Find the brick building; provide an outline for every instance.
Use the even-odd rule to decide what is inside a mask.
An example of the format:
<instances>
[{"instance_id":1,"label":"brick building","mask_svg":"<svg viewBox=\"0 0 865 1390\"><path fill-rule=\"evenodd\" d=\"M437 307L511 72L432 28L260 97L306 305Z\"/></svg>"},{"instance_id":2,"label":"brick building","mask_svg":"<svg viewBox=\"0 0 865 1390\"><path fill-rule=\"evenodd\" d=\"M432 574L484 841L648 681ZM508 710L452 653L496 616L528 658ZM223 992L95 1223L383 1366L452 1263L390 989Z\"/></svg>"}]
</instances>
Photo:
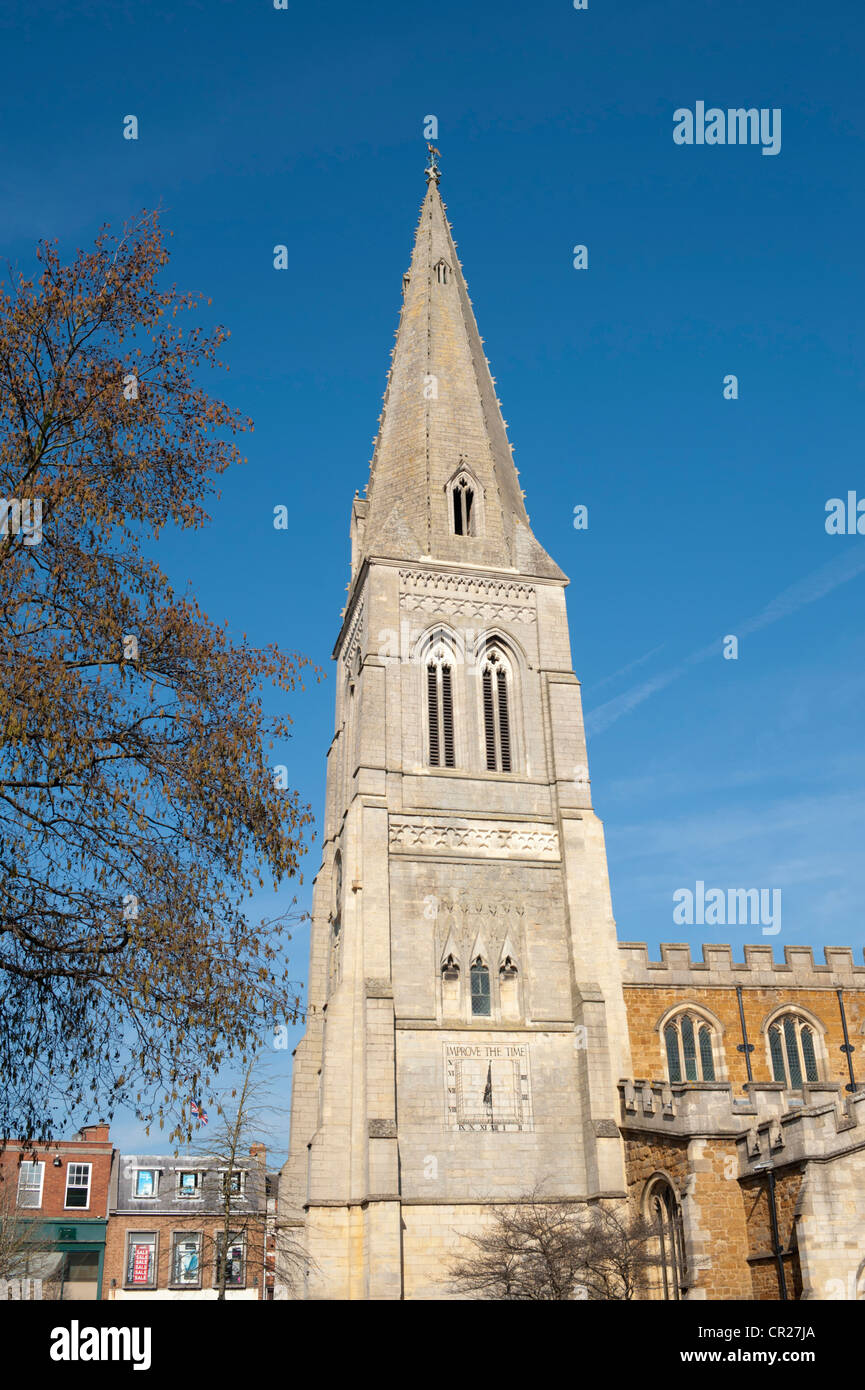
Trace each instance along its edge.
<instances>
[{"instance_id":1,"label":"brick building","mask_svg":"<svg viewBox=\"0 0 865 1390\"><path fill-rule=\"evenodd\" d=\"M705 945L702 962L692 962L688 946L663 945L660 961L649 961L645 945L621 944L620 955L635 1079L619 1083L628 1190L636 1206L662 1226L668 1259L658 1292L672 1298L865 1298L865 1079L861 1060L865 1015L865 966L855 963L851 949L826 948L825 963L815 964L810 947L785 947L783 964L774 960L771 946L745 946L743 962L734 962L729 945Z\"/></svg>"},{"instance_id":2,"label":"brick building","mask_svg":"<svg viewBox=\"0 0 865 1390\"><path fill-rule=\"evenodd\" d=\"M83 1127L73 1139L34 1145L12 1139L0 1152L0 1199L4 1204L4 1219L14 1219L27 1229L27 1244L20 1249L20 1278L36 1282L37 1296L72 1301L102 1298L103 1274L113 1149L107 1124L99 1123ZM27 1288L32 1297L33 1282Z\"/></svg>"},{"instance_id":3,"label":"brick building","mask_svg":"<svg viewBox=\"0 0 865 1390\"><path fill-rule=\"evenodd\" d=\"M217 1296L223 1250L224 1185L228 1183L233 1223L227 1248L228 1270L226 1298L236 1302L263 1299L265 1284L265 1247L267 1214L265 1145L252 1144L248 1155L238 1159L231 1172L216 1158L199 1156L147 1155L118 1155L114 1167L104 1276L106 1297L117 1300L214 1300Z\"/></svg>"},{"instance_id":4,"label":"brick building","mask_svg":"<svg viewBox=\"0 0 865 1390\"><path fill-rule=\"evenodd\" d=\"M431 158L365 497L352 504L350 581L333 654L337 664L335 730L328 751L322 859L313 897L307 1030L294 1055L290 1153L280 1178L279 1229L303 1243L310 1261L295 1295L323 1299L447 1298L447 1266L490 1221L496 1204L519 1204L528 1194L641 1211L654 1223L661 1264L651 1296L696 1299L853 1298L862 1294L865 1227L865 1076L853 1070L863 1028L865 970L847 949L827 950L825 964L815 964L808 949L790 946L777 964L769 947L746 947L742 964L723 946L707 946L702 963L672 945L653 963L643 946L619 945L611 905L603 827L593 807L579 684L571 657L563 573L534 535L439 187L440 170Z\"/></svg>"}]
</instances>

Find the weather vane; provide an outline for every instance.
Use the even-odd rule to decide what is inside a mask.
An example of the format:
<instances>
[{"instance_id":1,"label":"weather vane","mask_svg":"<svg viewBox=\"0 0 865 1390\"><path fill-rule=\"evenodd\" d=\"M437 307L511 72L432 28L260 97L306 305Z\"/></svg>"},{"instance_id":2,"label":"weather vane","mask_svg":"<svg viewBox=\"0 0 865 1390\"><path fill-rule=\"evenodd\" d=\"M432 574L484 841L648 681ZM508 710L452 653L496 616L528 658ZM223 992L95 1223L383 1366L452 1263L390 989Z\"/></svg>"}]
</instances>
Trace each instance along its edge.
<instances>
[{"instance_id":1,"label":"weather vane","mask_svg":"<svg viewBox=\"0 0 865 1390\"><path fill-rule=\"evenodd\" d=\"M429 165L426 170L427 180L434 180L438 184L440 176L440 171L436 161L440 157L440 152L432 143L427 142L430 160Z\"/></svg>"}]
</instances>

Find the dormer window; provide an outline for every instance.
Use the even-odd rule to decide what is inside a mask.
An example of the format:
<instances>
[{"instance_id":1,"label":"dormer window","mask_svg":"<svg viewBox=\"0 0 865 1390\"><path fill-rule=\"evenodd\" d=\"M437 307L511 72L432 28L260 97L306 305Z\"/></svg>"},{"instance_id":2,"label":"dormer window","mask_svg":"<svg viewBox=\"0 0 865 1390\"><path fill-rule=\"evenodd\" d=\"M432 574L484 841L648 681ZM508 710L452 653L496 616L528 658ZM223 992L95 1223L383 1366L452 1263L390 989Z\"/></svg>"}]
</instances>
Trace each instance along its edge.
<instances>
[{"instance_id":1,"label":"dormer window","mask_svg":"<svg viewBox=\"0 0 865 1390\"><path fill-rule=\"evenodd\" d=\"M156 1170L150 1169L137 1169L134 1174L133 1187L133 1196L137 1198L152 1198L157 1195L158 1183L158 1174Z\"/></svg>"},{"instance_id":2,"label":"dormer window","mask_svg":"<svg viewBox=\"0 0 865 1390\"><path fill-rule=\"evenodd\" d=\"M435 272L437 283L443 285L449 283L450 273L450 269L444 258L435 265Z\"/></svg>"},{"instance_id":3,"label":"dormer window","mask_svg":"<svg viewBox=\"0 0 865 1390\"><path fill-rule=\"evenodd\" d=\"M184 1198L194 1198L199 1195L200 1179L200 1173L195 1170L183 1170L178 1173L177 1188L177 1196Z\"/></svg>"}]
</instances>

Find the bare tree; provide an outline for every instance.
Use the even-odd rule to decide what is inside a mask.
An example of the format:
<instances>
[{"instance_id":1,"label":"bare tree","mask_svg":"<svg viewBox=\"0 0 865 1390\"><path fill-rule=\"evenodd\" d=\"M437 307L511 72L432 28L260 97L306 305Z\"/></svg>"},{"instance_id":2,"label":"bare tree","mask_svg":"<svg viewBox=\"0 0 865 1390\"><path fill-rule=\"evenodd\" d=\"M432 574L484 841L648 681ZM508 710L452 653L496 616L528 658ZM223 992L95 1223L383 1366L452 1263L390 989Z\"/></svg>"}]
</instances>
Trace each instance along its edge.
<instances>
[{"instance_id":1,"label":"bare tree","mask_svg":"<svg viewBox=\"0 0 865 1390\"><path fill-rule=\"evenodd\" d=\"M464 1233L476 1252L454 1261L447 1276L453 1291L482 1300L557 1301L584 1299L591 1301L632 1300L645 1288L647 1272L659 1262L653 1247L654 1229L640 1217L578 1202L547 1200L534 1193L511 1205L494 1207L492 1224L484 1233Z\"/></svg>"},{"instance_id":2,"label":"bare tree","mask_svg":"<svg viewBox=\"0 0 865 1390\"><path fill-rule=\"evenodd\" d=\"M267 1219L265 1148L273 1146L274 1123L281 1110L274 1104L271 1083L259 1057L250 1058L241 1079L218 1105L214 1128L196 1145L196 1150L213 1161L216 1169L216 1194L221 1224L216 1240L217 1298L224 1301L230 1281L232 1243L244 1242L247 1259L260 1260L262 1279L264 1275ZM282 1232L279 1253L284 1268L299 1270L304 1262L302 1253L289 1236ZM259 1161L248 1168L246 1193L241 1190L242 1171L250 1156Z\"/></svg>"},{"instance_id":3,"label":"bare tree","mask_svg":"<svg viewBox=\"0 0 865 1390\"><path fill-rule=\"evenodd\" d=\"M577 1280L589 1301L630 1301L646 1291L650 1271L660 1266L660 1258L656 1249L657 1232L650 1222L638 1215L619 1209L597 1205L592 1208L580 1231L581 1260Z\"/></svg>"},{"instance_id":4,"label":"bare tree","mask_svg":"<svg viewBox=\"0 0 865 1390\"><path fill-rule=\"evenodd\" d=\"M243 1057L262 1033L299 1012L298 990L289 977L284 921L257 922L247 912L250 893L298 874L311 814L269 764L269 748L291 734L286 698L302 684L307 658L232 639L224 626L205 617L191 590L176 592L158 564L158 539L165 526L200 529L219 474L242 460L236 440L253 423L199 385L200 375L216 366L229 330L194 325L199 298L162 284L168 253L157 215L145 213L118 237L103 228L93 248L64 263L54 243L39 245L37 280L13 273L0 290L0 1011L0 1134L49 1139L70 1113L110 1118L117 1105L133 1105L144 1123L176 1112L177 1080L191 1054L199 1060L199 1091L209 1100L209 1077ZM264 708L272 690L279 692L275 717ZM170 1138L190 1140L186 1117Z\"/></svg>"},{"instance_id":5,"label":"bare tree","mask_svg":"<svg viewBox=\"0 0 865 1390\"><path fill-rule=\"evenodd\" d=\"M43 1255L51 1249L51 1245L45 1235L39 1222L22 1212L17 1203L17 1184L8 1174L0 1173L0 1281L11 1281L28 1277L33 1257Z\"/></svg>"}]
</instances>

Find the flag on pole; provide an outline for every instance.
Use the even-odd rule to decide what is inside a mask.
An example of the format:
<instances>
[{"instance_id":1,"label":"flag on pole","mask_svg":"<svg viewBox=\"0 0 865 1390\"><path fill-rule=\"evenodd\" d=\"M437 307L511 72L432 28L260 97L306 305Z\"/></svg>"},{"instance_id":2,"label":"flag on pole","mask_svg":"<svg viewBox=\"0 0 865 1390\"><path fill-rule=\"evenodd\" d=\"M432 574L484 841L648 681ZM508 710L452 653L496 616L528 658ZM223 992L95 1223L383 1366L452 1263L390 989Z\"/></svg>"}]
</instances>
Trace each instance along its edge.
<instances>
[{"instance_id":1,"label":"flag on pole","mask_svg":"<svg viewBox=\"0 0 865 1390\"><path fill-rule=\"evenodd\" d=\"M208 1116L206 1112L193 1098L190 1103L190 1109L192 1116L197 1117L201 1123L206 1125L208 1122Z\"/></svg>"}]
</instances>

